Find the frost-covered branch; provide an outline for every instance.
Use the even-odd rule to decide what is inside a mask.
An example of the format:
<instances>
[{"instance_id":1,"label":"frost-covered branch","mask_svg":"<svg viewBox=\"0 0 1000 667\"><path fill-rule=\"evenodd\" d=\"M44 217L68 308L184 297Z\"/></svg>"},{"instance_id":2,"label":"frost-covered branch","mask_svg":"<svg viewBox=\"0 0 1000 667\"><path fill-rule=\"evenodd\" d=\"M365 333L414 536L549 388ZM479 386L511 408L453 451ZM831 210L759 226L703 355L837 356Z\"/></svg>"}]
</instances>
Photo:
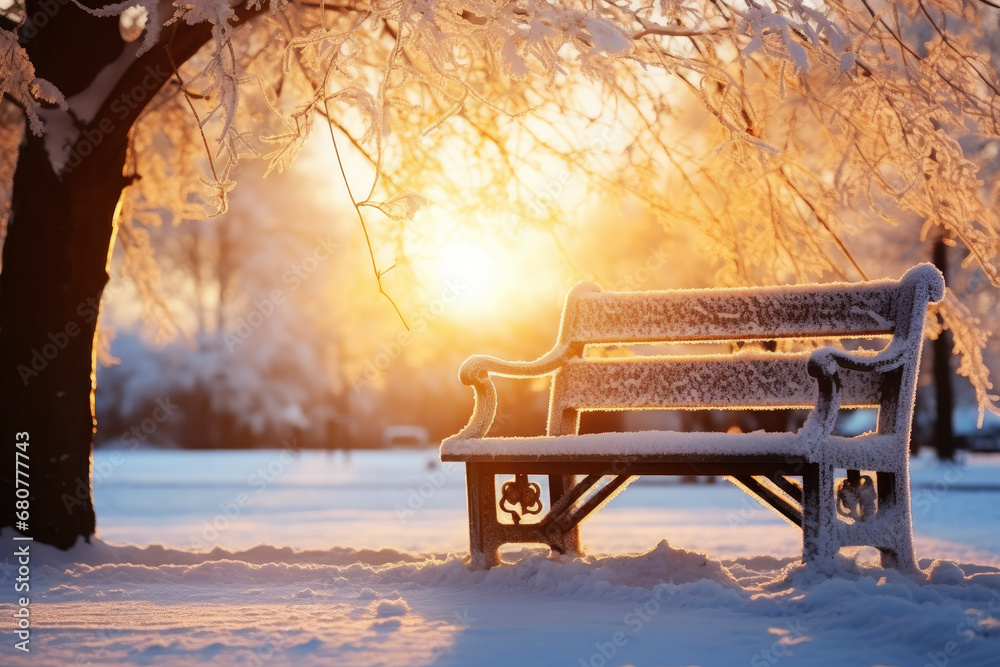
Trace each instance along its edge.
<instances>
[{"instance_id":1,"label":"frost-covered branch","mask_svg":"<svg viewBox=\"0 0 1000 667\"><path fill-rule=\"evenodd\" d=\"M368 248L381 291L381 272L374 258L380 246L401 248L420 195L449 209L452 218L473 221L484 214L545 230L555 237L584 206L600 201L637 201L667 229L696 229L704 252L715 261L718 283L767 283L894 274L867 241L905 227L914 261L932 230L943 230L966 250L966 261L1000 289L1000 189L993 186L1000 164L987 147L1000 141L997 15L992 2L973 3L769 0L747 4L713 0L659 2L543 0L485 4L468 0L371 0L359 3L311 0L288 4L202 0L171 7L149 0L140 61L159 57L171 31L174 60L170 85L132 135L143 181L137 184L137 216L156 209L191 218L203 170L213 173L209 203L224 211L241 156L262 155L271 171L287 171L319 118L375 166L372 188L352 204L376 206L392 216ZM962 310L957 301L943 315L956 335L956 350L981 402L988 401L987 339L977 333L999 323L973 324L984 313ZM0 42L0 89L23 105L36 132L34 108L55 93L36 80L24 53L6 30ZM552 194L552 174L564 171L583 193L585 203L569 204ZM177 154L167 160L155 151L156 133L142 123L166 129ZM113 16L134 3L118 3L91 12Z\"/></svg>"}]
</instances>

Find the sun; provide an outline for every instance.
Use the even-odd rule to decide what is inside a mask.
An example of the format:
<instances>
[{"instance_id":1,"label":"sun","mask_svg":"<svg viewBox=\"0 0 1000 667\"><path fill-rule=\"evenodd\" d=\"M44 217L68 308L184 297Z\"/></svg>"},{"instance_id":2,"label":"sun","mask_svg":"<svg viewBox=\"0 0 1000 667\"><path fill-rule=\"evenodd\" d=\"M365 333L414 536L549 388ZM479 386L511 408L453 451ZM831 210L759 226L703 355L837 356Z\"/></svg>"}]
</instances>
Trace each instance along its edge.
<instances>
[{"instance_id":1,"label":"sun","mask_svg":"<svg viewBox=\"0 0 1000 667\"><path fill-rule=\"evenodd\" d=\"M498 263L489 252L479 245L467 242L455 242L440 247L435 263L441 286L453 295L456 306L466 309L473 308L479 305L488 306L498 295Z\"/></svg>"}]
</instances>

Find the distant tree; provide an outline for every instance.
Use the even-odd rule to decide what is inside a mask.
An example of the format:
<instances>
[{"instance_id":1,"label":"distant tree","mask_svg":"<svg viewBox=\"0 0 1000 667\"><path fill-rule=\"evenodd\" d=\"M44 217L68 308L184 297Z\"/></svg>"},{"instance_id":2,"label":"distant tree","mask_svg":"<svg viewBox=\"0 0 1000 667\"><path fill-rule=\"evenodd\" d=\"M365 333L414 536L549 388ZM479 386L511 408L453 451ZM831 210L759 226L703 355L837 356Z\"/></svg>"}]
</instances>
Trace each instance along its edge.
<instances>
[{"instance_id":1,"label":"distant tree","mask_svg":"<svg viewBox=\"0 0 1000 667\"><path fill-rule=\"evenodd\" d=\"M939 333L932 347L933 374L936 415L933 434L934 444L939 459L949 461L955 459L956 443L953 425L953 416L955 404L951 364L952 333L946 329ZM949 272L947 257L947 247L943 236L939 236L934 245L933 252L933 262L948 280Z\"/></svg>"},{"instance_id":2,"label":"distant tree","mask_svg":"<svg viewBox=\"0 0 1000 667\"><path fill-rule=\"evenodd\" d=\"M181 446L248 447L295 439L298 446L316 446L324 441L328 424L342 423L344 416L335 406L349 389L337 356L340 305L326 292L343 274L337 259L341 245L337 229L316 219L330 214L316 202L294 201L301 192L292 188L294 173L267 180L234 199L228 213L216 219L128 228L129 243L147 248L142 272L156 271L142 282L157 282L146 301L156 298L141 320L104 307L117 332L111 351L122 363L98 370L97 408L106 428L115 418L129 425L142 421L157 401L168 397L181 406L178 417L160 426ZM118 250L112 269L122 270L136 254ZM133 311L135 298L115 301ZM98 435L119 438L122 428Z\"/></svg>"},{"instance_id":3,"label":"distant tree","mask_svg":"<svg viewBox=\"0 0 1000 667\"><path fill-rule=\"evenodd\" d=\"M286 170L315 122L325 125L340 151L350 146L369 158L377 175L372 186L352 193L359 219L378 208L401 228L426 196L477 222L485 210L497 220L557 230L571 184L584 182L585 200L626 192L669 226L696 227L704 234L721 283L785 282L816 278L866 279L895 269L861 264L858 245L877 242L876 218L913 217L950 234L995 287L999 285L997 189L981 181L980 165L962 145L1000 139L1000 82L996 73L997 19L992 3L933 0L732 3L725 0L679 2L406 0L365 2L196 0L171 5L149 0L100 7L94 0L6 0L0 32L0 74L6 183L11 201L0 279L0 432L8 443L18 431L31 433L31 535L63 549L96 530L92 504L63 504L62 498L89 484L95 335L109 252L116 234L152 220L191 219L204 210L226 211L239 158L261 154L271 170ZM983 409L993 409L989 376L981 355L987 339L967 307L951 295L937 311ZM14 456L0 466L5 489L14 486ZM13 505L6 504L0 525L14 525ZM376 287L385 268L372 253Z\"/></svg>"}]
</instances>

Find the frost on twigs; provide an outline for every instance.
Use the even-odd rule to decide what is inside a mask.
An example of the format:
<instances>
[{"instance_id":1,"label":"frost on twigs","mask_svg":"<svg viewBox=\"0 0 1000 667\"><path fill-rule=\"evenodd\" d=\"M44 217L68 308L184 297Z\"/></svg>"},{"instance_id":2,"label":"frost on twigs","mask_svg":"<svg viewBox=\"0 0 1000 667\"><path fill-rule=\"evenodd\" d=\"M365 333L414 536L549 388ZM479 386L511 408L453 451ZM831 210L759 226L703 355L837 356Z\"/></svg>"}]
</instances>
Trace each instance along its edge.
<instances>
[{"instance_id":1,"label":"frost on twigs","mask_svg":"<svg viewBox=\"0 0 1000 667\"><path fill-rule=\"evenodd\" d=\"M272 12L288 5L288 0L269 0L269 8ZM262 7L260 0L247 0L245 7L248 9L260 10Z\"/></svg>"},{"instance_id":2,"label":"frost on twigs","mask_svg":"<svg viewBox=\"0 0 1000 667\"><path fill-rule=\"evenodd\" d=\"M229 193L236 187L236 182L230 179L210 181L203 178L203 182L209 189L210 193L207 198L207 203L217 210L209 217L216 217L227 212L229 207Z\"/></svg>"},{"instance_id":3,"label":"frost on twigs","mask_svg":"<svg viewBox=\"0 0 1000 667\"><path fill-rule=\"evenodd\" d=\"M427 200L420 195L412 192L405 191L397 194L386 202L365 202L364 204L377 208L388 217L397 220L412 220L418 211L427 204Z\"/></svg>"},{"instance_id":4,"label":"frost on twigs","mask_svg":"<svg viewBox=\"0 0 1000 667\"><path fill-rule=\"evenodd\" d=\"M754 35L743 49L743 56L749 56L762 49L768 56L789 61L806 74L810 72L807 52L801 43L792 36L791 27L801 31L801 26L792 22L786 17L775 13L765 6L756 6L745 13L747 23L746 30Z\"/></svg>"},{"instance_id":5,"label":"frost on twigs","mask_svg":"<svg viewBox=\"0 0 1000 667\"><path fill-rule=\"evenodd\" d=\"M42 136L43 126L38 114L41 102L56 104L65 109L66 104L61 93L51 82L35 76L35 70L24 49L18 44L16 33L0 28L0 98L7 94L22 105L27 115L30 131L37 136Z\"/></svg>"},{"instance_id":6,"label":"frost on twigs","mask_svg":"<svg viewBox=\"0 0 1000 667\"><path fill-rule=\"evenodd\" d=\"M941 319L941 324L933 314L928 319L928 331L935 339L945 327L952 332L954 352L960 359L958 373L967 378L975 391L978 405L978 428L982 428L986 410L1000 417L1000 396L992 392L993 386L989 376L989 370L983 359L983 351L986 347L990 333L980 328L980 320L973 315L966 306L959 301L951 291L947 290L945 298L937 307L937 313Z\"/></svg>"},{"instance_id":7,"label":"frost on twigs","mask_svg":"<svg viewBox=\"0 0 1000 667\"><path fill-rule=\"evenodd\" d=\"M204 49L170 73L158 98L132 133L143 206L190 218L197 204L225 210L241 155L262 154L270 171L287 171L313 129L328 131L337 148L370 162L371 180L350 173L355 201L379 207L397 223L386 227L398 235L422 202L405 193L423 193L463 224L554 232L575 224L597 208L634 200L668 230L699 235L721 286L863 279L883 271L871 237L886 238L893 228L871 225L880 219L908 230L893 256L915 261L930 230L945 232L969 251L969 260L1000 288L1000 218L991 184L999 164L992 152L1000 139L1000 81L995 70L996 39L978 16L986 5L955 1L868 3L788 1L668 0L653 2L546 0L488 3L471 0L372 0L356 3L249 0L182 0L171 5L148 0L131 0L90 11L107 17L139 4L148 14L141 52L196 24L211 31ZM12 33L4 32L1 88L25 107L31 130L41 131L36 105L54 92L36 78ZM998 324L976 310L984 322L962 332L957 347L982 402L989 396L981 332ZM957 332L963 312L946 304L942 310ZM207 176L211 193L191 191Z\"/></svg>"}]
</instances>

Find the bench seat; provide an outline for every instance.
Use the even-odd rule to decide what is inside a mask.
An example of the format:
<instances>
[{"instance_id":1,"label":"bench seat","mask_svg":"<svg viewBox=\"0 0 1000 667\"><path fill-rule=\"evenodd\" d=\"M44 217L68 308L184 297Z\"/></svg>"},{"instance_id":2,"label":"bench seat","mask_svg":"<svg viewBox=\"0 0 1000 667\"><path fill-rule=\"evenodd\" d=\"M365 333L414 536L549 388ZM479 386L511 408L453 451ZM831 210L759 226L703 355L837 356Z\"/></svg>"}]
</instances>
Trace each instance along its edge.
<instances>
[{"instance_id":1,"label":"bench seat","mask_svg":"<svg viewBox=\"0 0 1000 667\"><path fill-rule=\"evenodd\" d=\"M656 431L633 432L611 432L571 436L493 437L474 439L447 438L440 446L440 459L444 462L484 462L497 463L552 462L608 463L621 462L693 462L706 461L787 463L791 459L810 459L810 445L799 433L761 431L746 433ZM822 447L838 459L846 461L845 468L895 470L897 466L886 460L886 453L899 450L892 445L897 438L871 433L856 437L824 436Z\"/></svg>"},{"instance_id":2,"label":"bench seat","mask_svg":"<svg viewBox=\"0 0 1000 667\"><path fill-rule=\"evenodd\" d=\"M443 441L440 449L441 461L533 461L579 459L591 461L619 461L637 457L663 459L678 457L702 456L709 458L729 457L740 459L756 455L801 456L807 454L801 439L794 433L774 433L760 432L736 434L709 432L641 431L637 432L613 432L567 436L518 437L468 439L451 439Z\"/></svg>"}]
</instances>

